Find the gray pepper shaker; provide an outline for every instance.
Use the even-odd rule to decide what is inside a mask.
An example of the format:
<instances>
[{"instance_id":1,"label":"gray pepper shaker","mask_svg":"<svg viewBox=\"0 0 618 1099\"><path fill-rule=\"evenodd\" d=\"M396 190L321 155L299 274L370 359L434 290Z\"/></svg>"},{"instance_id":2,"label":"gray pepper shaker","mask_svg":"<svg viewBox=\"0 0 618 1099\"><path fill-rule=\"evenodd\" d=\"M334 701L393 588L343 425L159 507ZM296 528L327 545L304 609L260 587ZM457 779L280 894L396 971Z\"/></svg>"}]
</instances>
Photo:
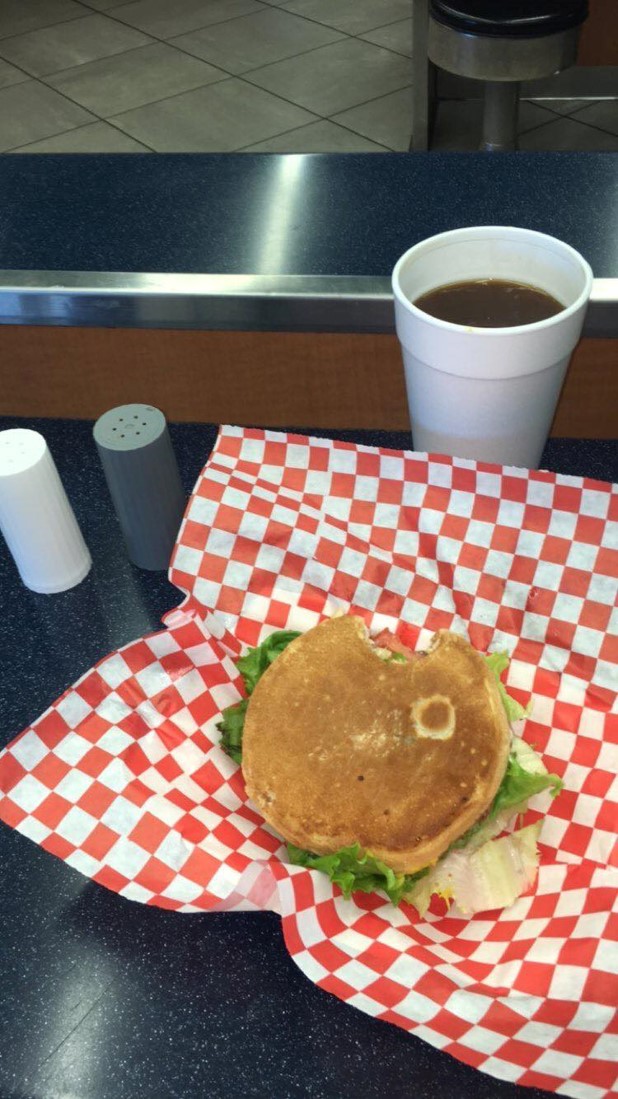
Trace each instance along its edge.
<instances>
[{"instance_id":1,"label":"gray pepper shaker","mask_svg":"<svg viewBox=\"0 0 618 1099\"><path fill-rule=\"evenodd\" d=\"M93 434L112 500L123 534L131 561L141 569L162 570L168 567L186 502L165 417L160 410L145 404L128 404L113 408L102 415L95 424Z\"/></svg>"}]
</instances>

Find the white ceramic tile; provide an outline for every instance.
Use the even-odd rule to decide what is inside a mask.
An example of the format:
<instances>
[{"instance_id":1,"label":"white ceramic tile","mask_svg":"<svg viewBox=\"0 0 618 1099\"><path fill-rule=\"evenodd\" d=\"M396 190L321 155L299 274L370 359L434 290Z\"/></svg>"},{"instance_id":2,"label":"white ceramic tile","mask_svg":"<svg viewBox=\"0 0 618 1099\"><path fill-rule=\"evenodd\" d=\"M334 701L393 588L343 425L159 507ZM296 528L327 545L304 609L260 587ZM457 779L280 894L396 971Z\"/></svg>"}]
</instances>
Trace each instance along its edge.
<instances>
[{"instance_id":1,"label":"white ceramic tile","mask_svg":"<svg viewBox=\"0 0 618 1099\"><path fill-rule=\"evenodd\" d=\"M322 46L341 39L341 33L322 25L276 9L265 9L254 14L225 21L169 40L171 44L222 68L236 75Z\"/></svg>"},{"instance_id":2,"label":"white ceramic tile","mask_svg":"<svg viewBox=\"0 0 618 1099\"><path fill-rule=\"evenodd\" d=\"M409 147L412 121L412 88L408 87L332 116L332 120L394 151L407 151Z\"/></svg>"},{"instance_id":3,"label":"white ceramic tile","mask_svg":"<svg viewBox=\"0 0 618 1099\"><path fill-rule=\"evenodd\" d=\"M310 52L248 73L246 79L280 96L321 115L327 116L363 103L407 85L410 81L410 66L407 58L354 38L350 38Z\"/></svg>"},{"instance_id":4,"label":"white ceramic tile","mask_svg":"<svg viewBox=\"0 0 618 1099\"><path fill-rule=\"evenodd\" d=\"M562 115L569 115L590 104L590 100L580 99L537 98L531 101L556 113Z\"/></svg>"},{"instance_id":5,"label":"white ceramic tile","mask_svg":"<svg viewBox=\"0 0 618 1099\"><path fill-rule=\"evenodd\" d=\"M408 18L376 29L360 35L362 39L410 57L412 53L412 20Z\"/></svg>"},{"instance_id":6,"label":"white ceramic tile","mask_svg":"<svg viewBox=\"0 0 618 1099\"><path fill-rule=\"evenodd\" d=\"M290 130L315 120L315 116L296 106L236 78L230 79L119 115L113 123L158 152L189 152L232 151Z\"/></svg>"},{"instance_id":7,"label":"white ceramic tile","mask_svg":"<svg viewBox=\"0 0 618 1099\"><path fill-rule=\"evenodd\" d=\"M99 121L13 150L16 153L111 153L134 152L150 152L148 148L107 122Z\"/></svg>"},{"instance_id":8,"label":"white ceramic tile","mask_svg":"<svg viewBox=\"0 0 618 1099\"><path fill-rule=\"evenodd\" d=\"M79 0L83 5L95 11L108 11L126 4L127 0Z\"/></svg>"},{"instance_id":9,"label":"white ceramic tile","mask_svg":"<svg viewBox=\"0 0 618 1099\"><path fill-rule=\"evenodd\" d=\"M410 13L411 0L286 0L282 5L285 9L326 24L351 35L357 35L384 25L409 17Z\"/></svg>"},{"instance_id":10,"label":"white ceramic tile","mask_svg":"<svg viewBox=\"0 0 618 1099\"><path fill-rule=\"evenodd\" d=\"M618 99L604 100L585 106L577 111L572 117L575 121L585 123L618 136Z\"/></svg>"},{"instance_id":11,"label":"white ceramic tile","mask_svg":"<svg viewBox=\"0 0 618 1099\"><path fill-rule=\"evenodd\" d=\"M32 31L0 41L0 55L35 76L41 76L67 69L144 45L151 43L152 39L138 31L99 14L91 14L83 18Z\"/></svg>"},{"instance_id":12,"label":"white ceramic tile","mask_svg":"<svg viewBox=\"0 0 618 1099\"><path fill-rule=\"evenodd\" d=\"M28 75L3 60L0 60L0 88L7 87L14 84L21 83L29 79Z\"/></svg>"},{"instance_id":13,"label":"white ceramic tile","mask_svg":"<svg viewBox=\"0 0 618 1099\"><path fill-rule=\"evenodd\" d=\"M92 115L46 86L30 79L29 81L0 89L0 151L5 151L68 130L92 120Z\"/></svg>"},{"instance_id":14,"label":"white ceramic tile","mask_svg":"<svg viewBox=\"0 0 618 1099\"><path fill-rule=\"evenodd\" d=\"M114 17L132 25L156 37L167 38L179 35L212 24L255 12L262 9L263 5L255 0L138 0L114 10Z\"/></svg>"},{"instance_id":15,"label":"white ceramic tile","mask_svg":"<svg viewBox=\"0 0 618 1099\"><path fill-rule=\"evenodd\" d=\"M164 43L157 43L83 65L48 77L48 83L68 97L101 117L107 117L225 78L225 73Z\"/></svg>"},{"instance_id":16,"label":"white ceramic tile","mask_svg":"<svg viewBox=\"0 0 618 1099\"><path fill-rule=\"evenodd\" d=\"M542 105L526 101L522 101L519 105L518 114L518 132L520 135L538 126L543 125L554 120L555 115Z\"/></svg>"},{"instance_id":17,"label":"white ceramic tile","mask_svg":"<svg viewBox=\"0 0 618 1099\"><path fill-rule=\"evenodd\" d=\"M71 0L0 0L0 38L21 34L40 27L48 26L84 16L85 10L82 5Z\"/></svg>"},{"instance_id":18,"label":"white ceramic tile","mask_svg":"<svg viewBox=\"0 0 618 1099\"><path fill-rule=\"evenodd\" d=\"M519 147L524 150L553 151L599 151L618 152L618 136L580 122L573 118L558 118L554 121L530 131L522 136Z\"/></svg>"}]
</instances>

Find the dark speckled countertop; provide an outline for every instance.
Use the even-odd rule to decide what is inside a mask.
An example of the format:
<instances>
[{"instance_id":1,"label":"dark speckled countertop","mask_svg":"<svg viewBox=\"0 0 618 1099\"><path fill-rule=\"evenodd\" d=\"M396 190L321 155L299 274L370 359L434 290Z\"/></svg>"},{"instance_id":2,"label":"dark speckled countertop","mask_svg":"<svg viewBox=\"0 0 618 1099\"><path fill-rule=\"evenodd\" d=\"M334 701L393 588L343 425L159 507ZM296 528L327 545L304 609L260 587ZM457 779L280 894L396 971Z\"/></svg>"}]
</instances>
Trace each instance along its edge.
<instances>
[{"instance_id":1,"label":"dark speckled countertop","mask_svg":"<svg viewBox=\"0 0 618 1099\"><path fill-rule=\"evenodd\" d=\"M618 277L618 240L614 226L618 186L618 156L606 153L511 153L495 154L434 152L409 154L315 154L292 156L261 154L4 155L0 157L0 269L50 271L215 273L388 276L398 256L418 240L448 229L477 224L515 224L555 235L578 249L590 263L597 278Z\"/></svg>"},{"instance_id":2,"label":"dark speckled countertop","mask_svg":"<svg viewBox=\"0 0 618 1099\"><path fill-rule=\"evenodd\" d=\"M180 915L130 902L94 884L17 833L0 824L0 1099L383 1099L538 1099L547 1093L519 1087L482 1075L391 1025L376 1021L315 987L295 966L284 947L278 917L271 914ZM0 546L1 635L0 744L7 743L87 668L112 649L160 625L160 615L181 601L163 573L140 572L127 561L91 437L92 424L76 421L21 421L0 417L0 428L31 425L45 434L92 553L94 566L88 578L74 590L53 596L36 595L23 587L4 545ZM542 464L557 471L618 480L618 444L551 440ZM186 491L190 490L215 440L214 425L172 425L171 431ZM348 432L336 436L399 448L411 445L409 434Z\"/></svg>"}]
</instances>

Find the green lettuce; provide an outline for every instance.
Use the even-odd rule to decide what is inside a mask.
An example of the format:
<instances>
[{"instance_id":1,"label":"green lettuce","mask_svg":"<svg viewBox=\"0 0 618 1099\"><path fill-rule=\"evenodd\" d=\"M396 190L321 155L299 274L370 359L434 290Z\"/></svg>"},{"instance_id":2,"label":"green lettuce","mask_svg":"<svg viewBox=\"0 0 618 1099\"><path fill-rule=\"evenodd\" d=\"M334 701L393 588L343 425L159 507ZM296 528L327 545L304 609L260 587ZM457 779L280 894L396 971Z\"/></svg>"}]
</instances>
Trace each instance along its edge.
<instances>
[{"instance_id":1,"label":"green lettuce","mask_svg":"<svg viewBox=\"0 0 618 1099\"><path fill-rule=\"evenodd\" d=\"M503 827L516 811L521 814L526 812L528 800L542 791L549 789L552 797L556 797L564 785L562 781L556 774L549 774L537 753L520 738L514 737L504 776L487 813L460 837L449 846L449 851L461 849L469 845L472 840L478 839L480 833L491 834L491 824L499 818ZM521 759L528 763L528 767L522 766Z\"/></svg>"},{"instance_id":2,"label":"green lettuce","mask_svg":"<svg viewBox=\"0 0 618 1099\"><path fill-rule=\"evenodd\" d=\"M494 819L505 810L514 809L535 795L549 788L552 797L556 797L563 786L562 780L555 774L537 772L533 773L523 768L515 753L511 751L503 778L489 810L489 819Z\"/></svg>"},{"instance_id":3,"label":"green lettuce","mask_svg":"<svg viewBox=\"0 0 618 1099\"><path fill-rule=\"evenodd\" d=\"M508 653L504 651L487 654L485 657L486 662L495 678L503 705L510 723L528 716L528 710L510 696L500 678L501 673L507 669L510 661Z\"/></svg>"},{"instance_id":4,"label":"green lettuce","mask_svg":"<svg viewBox=\"0 0 618 1099\"><path fill-rule=\"evenodd\" d=\"M397 906L407 892L411 890L415 882L429 872L427 868L413 875L397 874L383 862L361 849L359 843L341 848L336 853L325 855L317 855L288 843L287 848L289 860L292 864L318 870L327 874L331 881L340 887L345 897L349 898L354 891L370 892L383 891L392 903Z\"/></svg>"},{"instance_id":5,"label":"green lettuce","mask_svg":"<svg viewBox=\"0 0 618 1099\"><path fill-rule=\"evenodd\" d=\"M243 679L248 696L252 693L260 678L280 653L286 648L288 644L300 635L298 631L276 631L257 647L249 649L247 653L237 661L237 667Z\"/></svg>"},{"instance_id":6,"label":"green lettuce","mask_svg":"<svg viewBox=\"0 0 618 1099\"><path fill-rule=\"evenodd\" d=\"M242 761L242 739L248 699L242 699L241 701L226 708L222 713L222 720L217 723L217 728L221 733L220 745L227 754L239 765Z\"/></svg>"},{"instance_id":7,"label":"green lettuce","mask_svg":"<svg viewBox=\"0 0 618 1099\"><path fill-rule=\"evenodd\" d=\"M260 678L280 653L299 635L299 631L276 631L257 647L250 648L246 654L237 661L237 667L243 679L247 695L251 694ZM221 720L216 727L221 733L220 746L239 765L242 761L242 740L248 697L229 706L222 711Z\"/></svg>"}]
</instances>

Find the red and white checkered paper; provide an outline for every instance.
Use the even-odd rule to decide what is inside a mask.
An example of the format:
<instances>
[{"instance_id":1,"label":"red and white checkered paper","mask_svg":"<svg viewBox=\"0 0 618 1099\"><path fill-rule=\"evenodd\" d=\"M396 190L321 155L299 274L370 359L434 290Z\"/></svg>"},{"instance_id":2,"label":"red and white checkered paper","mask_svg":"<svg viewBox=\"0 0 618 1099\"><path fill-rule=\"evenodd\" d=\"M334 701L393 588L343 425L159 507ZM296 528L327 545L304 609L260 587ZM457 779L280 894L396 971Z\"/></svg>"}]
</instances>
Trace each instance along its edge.
<instances>
[{"instance_id":1,"label":"red and white checkered paper","mask_svg":"<svg viewBox=\"0 0 618 1099\"><path fill-rule=\"evenodd\" d=\"M310 980L361 1010L402 1027L479 1069L500 1078L584 1099L599 1099L613 1092L617 1064L616 823L618 640L618 492L609 483L272 432L225 427L192 493L172 561L170 577L187 597L166 619L166 628L107 656L0 755L0 817L83 874L130 899L181 911L272 909L280 913L288 951ZM406 904L396 909L374 893L346 901L324 875L284 863L285 850L247 799L240 770L220 749L215 724L222 709L240 696L234 657L278 628L307 629L340 608L362 615L373 631L389 626L414 646L422 646L439 627L465 633L479 650L506 648L513 654L507 681L512 694L535 705L522 734L541 751L548 767L564 776L565 788L556 801L539 794L527 820L545 816L540 870L535 888L509 909L464 920L435 910L422 919Z\"/></svg>"}]
</instances>

